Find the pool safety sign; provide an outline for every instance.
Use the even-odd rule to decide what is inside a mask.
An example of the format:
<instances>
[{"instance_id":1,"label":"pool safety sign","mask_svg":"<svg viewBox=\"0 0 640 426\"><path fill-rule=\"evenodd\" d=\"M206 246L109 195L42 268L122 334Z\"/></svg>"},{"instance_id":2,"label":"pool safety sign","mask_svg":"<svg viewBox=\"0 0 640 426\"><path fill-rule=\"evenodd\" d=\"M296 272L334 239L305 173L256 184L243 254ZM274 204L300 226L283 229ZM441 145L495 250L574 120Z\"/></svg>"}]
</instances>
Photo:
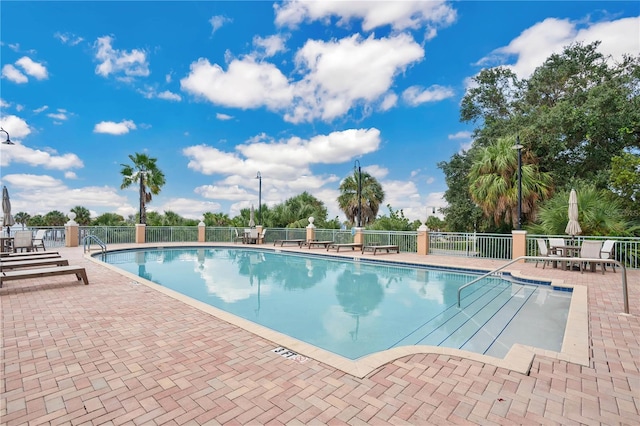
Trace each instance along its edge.
<instances>
[{"instance_id":1,"label":"pool safety sign","mask_svg":"<svg viewBox=\"0 0 640 426\"><path fill-rule=\"evenodd\" d=\"M285 348L281 347L278 347L271 350L271 352L278 354L283 357L294 361L299 363L302 364L308 361L310 359L299 354Z\"/></svg>"}]
</instances>

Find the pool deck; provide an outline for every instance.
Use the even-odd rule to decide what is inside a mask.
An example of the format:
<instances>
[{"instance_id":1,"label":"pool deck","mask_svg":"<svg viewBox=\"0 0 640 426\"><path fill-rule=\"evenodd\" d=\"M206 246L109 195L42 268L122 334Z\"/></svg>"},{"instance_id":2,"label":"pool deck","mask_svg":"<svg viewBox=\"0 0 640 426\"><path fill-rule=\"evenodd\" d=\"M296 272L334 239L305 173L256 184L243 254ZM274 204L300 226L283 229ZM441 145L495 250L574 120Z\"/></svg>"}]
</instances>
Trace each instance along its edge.
<instances>
[{"instance_id":1,"label":"pool deck","mask_svg":"<svg viewBox=\"0 0 640 426\"><path fill-rule=\"evenodd\" d=\"M417 424L638 424L640 417L640 270L627 270L630 314L623 314L621 271L600 273L566 271L519 262L506 269L516 274L573 286L585 305L572 303L571 322L561 354L519 346L503 360L458 351L424 347L409 353L396 352L368 362L339 365L340 360L321 352L293 360L272 352L281 345L306 355L308 351L257 328L252 331L191 301L157 289L85 257L81 248L55 248L72 264L86 267L90 284L86 286L69 276L10 281L0 288L1 344L0 425L79 424L106 425L299 424ZM492 270L505 262L481 259L382 253L374 259ZM326 250L265 245L264 249L327 254ZM331 256L374 258L373 253L331 252Z\"/></svg>"}]
</instances>

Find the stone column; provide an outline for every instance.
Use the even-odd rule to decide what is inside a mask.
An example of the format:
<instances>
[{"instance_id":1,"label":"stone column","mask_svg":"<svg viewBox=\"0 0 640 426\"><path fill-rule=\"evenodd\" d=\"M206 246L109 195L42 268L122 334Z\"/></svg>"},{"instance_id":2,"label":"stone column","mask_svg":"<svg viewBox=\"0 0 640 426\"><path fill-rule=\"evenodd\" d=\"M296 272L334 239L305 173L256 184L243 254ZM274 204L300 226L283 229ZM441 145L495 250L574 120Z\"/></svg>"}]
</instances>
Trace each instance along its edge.
<instances>
[{"instance_id":1,"label":"stone column","mask_svg":"<svg viewBox=\"0 0 640 426\"><path fill-rule=\"evenodd\" d=\"M315 240L315 232L314 217L309 217L308 220L309 220L309 224L306 228L306 240L308 241Z\"/></svg>"},{"instance_id":2,"label":"stone column","mask_svg":"<svg viewBox=\"0 0 640 426\"><path fill-rule=\"evenodd\" d=\"M363 228L359 227L356 227L355 230L354 240L353 242L357 244L363 244L364 246L364 237Z\"/></svg>"},{"instance_id":3,"label":"stone column","mask_svg":"<svg viewBox=\"0 0 640 426\"><path fill-rule=\"evenodd\" d=\"M512 230L512 259L516 259L518 257L526 255L526 241L527 231L521 230ZM523 263L525 260L522 260L518 263Z\"/></svg>"},{"instance_id":4,"label":"stone column","mask_svg":"<svg viewBox=\"0 0 640 426\"><path fill-rule=\"evenodd\" d=\"M256 244L263 244L264 242L263 240L262 242L262 237L263 225L257 225L256 228L258 236L257 241L256 239Z\"/></svg>"},{"instance_id":5,"label":"stone column","mask_svg":"<svg viewBox=\"0 0 640 426\"><path fill-rule=\"evenodd\" d=\"M205 238L206 232L205 234L206 227L205 223L202 221L200 221L198 225L198 242L202 243L205 242Z\"/></svg>"},{"instance_id":6,"label":"stone column","mask_svg":"<svg viewBox=\"0 0 640 426\"><path fill-rule=\"evenodd\" d=\"M429 255L429 229L424 222L417 230L417 254L422 255Z\"/></svg>"},{"instance_id":7,"label":"stone column","mask_svg":"<svg viewBox=\"0 0 640 426\"><path fill-rule=\"evenodd\" d=\"M146 229L146 225L144 224L136 224L135 227L136 227L135 234L135 242L139 244L145 243L146 241L146 233L145 235Z\"/></svg>"},{"instance_id":8,"label":"stone column","mask_svg":"<svg viewBox=\"0 0 640 426\"><path fill-rule=\"evenodd\" d=\"M73 211L68 214L69 221L65 225L65 247L79 247L79 225L75 221L76 214Z\"/></svg>"}]
</instances>

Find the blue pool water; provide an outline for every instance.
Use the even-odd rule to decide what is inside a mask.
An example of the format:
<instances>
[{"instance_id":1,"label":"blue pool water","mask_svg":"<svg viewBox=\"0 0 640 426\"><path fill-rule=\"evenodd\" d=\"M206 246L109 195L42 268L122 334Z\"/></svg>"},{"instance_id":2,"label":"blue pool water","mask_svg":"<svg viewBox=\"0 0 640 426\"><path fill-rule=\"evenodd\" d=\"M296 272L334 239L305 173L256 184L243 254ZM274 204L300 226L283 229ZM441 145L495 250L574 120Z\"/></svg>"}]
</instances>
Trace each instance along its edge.
<instances>
[{"instance_id":1,"label":"blue pool water","mask_svg":"<svg viewBox=\"0 0 640 426\"><path fill-rule=\"evenodd\" d=\"M462 308L457 308L457 289L478 275L417 267L399 266L382 262L353 261L325 256L281 253L268 250L221 248L171 248L116 251L100 257L105 262L197 300L347 358L356 359L372 353L403 345L427 345L457 348L503 358L514 342L557 351L561 348L571 295L542 285L519 285L498 277L491 277L463 291Z\"/></svg>"}]
</instances>

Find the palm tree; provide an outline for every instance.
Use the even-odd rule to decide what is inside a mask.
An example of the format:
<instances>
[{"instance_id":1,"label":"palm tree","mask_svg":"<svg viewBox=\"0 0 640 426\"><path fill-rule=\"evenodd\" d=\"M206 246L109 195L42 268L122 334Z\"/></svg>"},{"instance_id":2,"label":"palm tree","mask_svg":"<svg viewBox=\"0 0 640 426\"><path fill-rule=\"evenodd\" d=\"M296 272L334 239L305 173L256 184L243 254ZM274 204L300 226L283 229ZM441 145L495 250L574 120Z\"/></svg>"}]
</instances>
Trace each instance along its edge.
<instances>
[{"instance_id":1,"label":"palm tree","mask_svg":"<svg viewBox=\"0 0 640 426\"><path fill-rule=\"evenodd\" d=\"M75 221L80 225L84 226L89 225L91 221L90 212L87 208L81 206L77 206L73 208L70 210L76 214L76 216Z\"/></svg>"},{"instance_id":2,"label":"palm tree","mask_svg":"<svg viewBox=\"0 0 640 426\"><path fill-rule=\"evenodd\" d=\"M14 215L14 218L15 222L21 224L23 229L28 222L31 217L28 213L24 212L19 212Z\"/></svg>"},{"instance_id":3,"label":"palm tree","mask_svg":"<svg viewBox=\"0 0 640 426\"><path fill-rule=\"evenodd\" d=\"M480 149L469 171L470 193L473 200L483 211L486 217L492 217L496 225L500 225L504 223L516 224L518 220L518 165L517 150L513 149L514 143L513 138L501 138L491 144ZM529 151L524 151L522 159L522 215L535 220L538 204L550 196L553 188L550 174L539 171L534 155Z\"/></svg>"},{"instance_id":4,"label":"palm tree","mask_svg":"<svg viewBox=\"0 0 640 426\"><path fill-rule=\"evenodd\" d=\"M144 154L137 153L133 155L128 155L133 165L122 164L121 174L123 175L123 180L121 185L121 189L127 188L134 183L139 183L139 196L140 204L139 208L140 220L140 224L146 224L146 204L152 201L152 195L157 195L165 183L165 176L156 164L157 159L150 157Z\"/></svg>"},{"instance_id":5,"label":"palm tree","mask_svg":"<svg viewBox=\"0 0 640 426\"><path fill-rule=\"evenodd\" d=\"M373 176L366 172L362 172L361 193L362 216L363 225L371 223L375 220L380 206L384 199L385 195L381 185ZM354 224L358 211L358 185L359 173L354 172L354 175L346 177L342 182L339 189L341 193L337 200L340 208L345 214L348 220Z\"/></svg>"}]
</instances>

